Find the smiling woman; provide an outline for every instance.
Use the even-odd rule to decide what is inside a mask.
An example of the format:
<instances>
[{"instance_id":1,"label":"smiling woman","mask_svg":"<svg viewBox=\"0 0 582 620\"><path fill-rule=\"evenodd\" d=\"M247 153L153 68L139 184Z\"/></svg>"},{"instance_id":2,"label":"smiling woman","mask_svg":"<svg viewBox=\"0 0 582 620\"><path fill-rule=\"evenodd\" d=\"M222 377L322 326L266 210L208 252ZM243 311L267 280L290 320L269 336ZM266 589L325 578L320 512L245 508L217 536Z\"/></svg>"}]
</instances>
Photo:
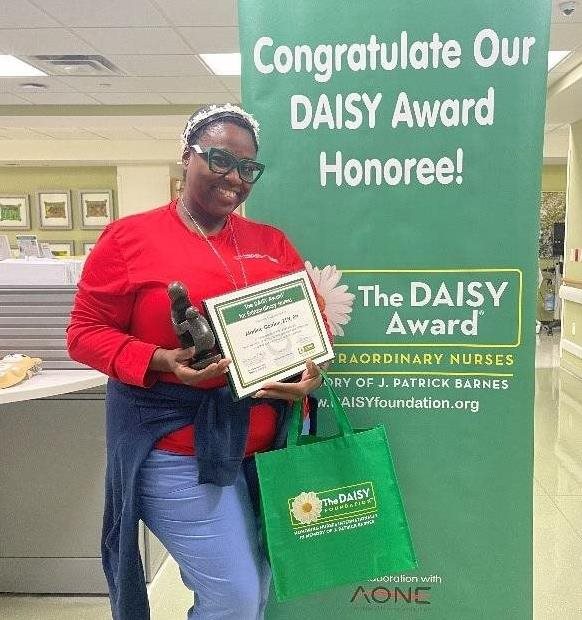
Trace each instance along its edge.
<instances>
[{"instance_id":1,"label":"smiling woman","mask_svg":"<svg viewBox=\"0 0 582 620\"><path fill-rule=\"evenodd\" d=\"M225 379L230 359L220 359L199 371L191 367L193 349L181 349L170 319L169 283L178 280L185 285L193 305L200 309L205 299L305 269L303 261L281 230L237 216L233 211L246 199L265 167L257 161L259 126L252 116L235 105L202 107L189 120L182 135L183 193L179 198L157 209L117 220L108 226L87 259L68 330L70 356L109 375L107 410L108 461L103 539L103 558L115 620L147 619L150 615L136 541L139 518L162 542L179 565L185 585L196 593L196 613L192 607L187 617L236 617L241 620L263 618L270 573L258 541L258 529L250 499L254 477L245 477L247 457L283 445L290 400L301 399L321 384L319 369L310 362L297 382L265 384L253 400L233 401Z\"/></svg>"},{"instance_id":2,"label":"smiling woman","mask_svg":"<svg viewBox=\"0 0 582 620\"><path fill-rule=\"evenodd\" d=\"M191 225L193 219L206 235L219 232L225 224L225 219L248 195L251 189L251 185L246 174L241 175L240 168L244 161L248 166L241 168L246 171L249 165L263 166L254 161L258 148L257 138L242 121L225 120L221 116L215 119L197 128L188 138L182 157L182 161L185 171L185 181L181 204L182 212L186 211L187 225ZM253 175L252 181L256 180Z\"/></svg>"}]
</instances>

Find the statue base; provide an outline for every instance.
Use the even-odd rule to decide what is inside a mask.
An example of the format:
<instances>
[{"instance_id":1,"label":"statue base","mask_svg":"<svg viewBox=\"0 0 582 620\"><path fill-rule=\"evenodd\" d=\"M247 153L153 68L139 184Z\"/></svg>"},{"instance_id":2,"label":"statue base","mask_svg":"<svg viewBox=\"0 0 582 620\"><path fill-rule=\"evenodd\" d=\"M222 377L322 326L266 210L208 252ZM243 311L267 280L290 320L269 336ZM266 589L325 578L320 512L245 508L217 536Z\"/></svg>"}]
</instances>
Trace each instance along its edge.
<instances>
[{"instance_id":1,"label":"statue base","mask_svg":"<svg viewBox=\"0 0 582 620\"><path fill-rule=\"evenodd\" d=\"M192 368L196 370L201 370L205 368L211 364L219 362L222 358L222 356L212 351L208 351L200 356L197 356L193 358L189 365Z\"/></svg>"}]
</instances>

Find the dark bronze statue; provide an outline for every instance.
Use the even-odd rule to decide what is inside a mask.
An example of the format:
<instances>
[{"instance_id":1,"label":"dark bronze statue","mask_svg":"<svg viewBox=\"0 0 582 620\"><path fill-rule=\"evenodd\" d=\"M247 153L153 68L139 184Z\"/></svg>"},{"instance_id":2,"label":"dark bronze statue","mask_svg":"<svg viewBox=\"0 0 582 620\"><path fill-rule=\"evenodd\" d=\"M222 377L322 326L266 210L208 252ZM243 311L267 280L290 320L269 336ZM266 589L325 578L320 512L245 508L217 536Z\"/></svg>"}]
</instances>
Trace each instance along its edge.
<instances>
[{"instance_id":1,"label":"dark bronze statue","mask_svg":"<svg viewBox=\"0 0 582 620\"><path fill-rule=\"evenodd\" d=\"M207 321L197 310L190 301L187 290L183 283L176 281L168 284L168 292L171 302L171 318L174 329L183 348L195 347L195 354L189 365L196 370L200 370L212 363L218 362L222 357L215 349L216 343L214 335Z\"/></svg>"}]
</instances>

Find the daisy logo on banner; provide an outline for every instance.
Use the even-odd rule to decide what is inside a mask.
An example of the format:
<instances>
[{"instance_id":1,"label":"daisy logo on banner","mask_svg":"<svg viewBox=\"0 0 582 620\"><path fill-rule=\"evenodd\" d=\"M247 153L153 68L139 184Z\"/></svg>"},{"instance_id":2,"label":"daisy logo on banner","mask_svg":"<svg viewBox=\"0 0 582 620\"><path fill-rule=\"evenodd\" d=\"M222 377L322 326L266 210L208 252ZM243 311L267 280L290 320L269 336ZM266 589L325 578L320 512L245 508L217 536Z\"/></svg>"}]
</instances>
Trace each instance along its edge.
<instances>
[{"instance_id":1,"label":"daisy logo on banner","mask_svg":"<svg viewBox=\"0 0 582 620\"><path fill-rule=\"evenodd\" d=\"M327 320L333 336L344 336L344 331L342 327L348 323L351 319L352 306L355 298L354 294L348 292L348 286L339 284L342 274L334 265L328 265L321 269L312 265L309 261L305 261L305 266L306 270L316 289L316 297Z\"/></svg>"}]
</instances>

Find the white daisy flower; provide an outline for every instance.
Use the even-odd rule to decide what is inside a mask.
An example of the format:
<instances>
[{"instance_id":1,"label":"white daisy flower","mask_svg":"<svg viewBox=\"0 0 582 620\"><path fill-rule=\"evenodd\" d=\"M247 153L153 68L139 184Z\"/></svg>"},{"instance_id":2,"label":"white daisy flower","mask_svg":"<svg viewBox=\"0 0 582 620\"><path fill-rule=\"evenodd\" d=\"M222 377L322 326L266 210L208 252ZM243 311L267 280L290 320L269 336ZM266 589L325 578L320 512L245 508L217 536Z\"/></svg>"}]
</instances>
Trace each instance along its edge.
<instances>
[{"instance_id":1,"label":"white daisy flower","mask_svg":"<svg viewBox=\"0 0 582 620\"><path fill-rule=\"evenodd\" d=\"M321 514L322 508L322 502L314 492L303 492L293 499L291 510L294 518L300 523L307 524L316 521Z\"/></svg>"},{"instance_id":2,"label":"white daisy flower","mask_svg":"<svg viewBox=\"0 0 582 620\"><path fill-rule=\"evenodd\" d=\"M318 295L318 301L323 301L323 306L322 311L327 319L330 328L333 335L343 336L344 332L341 326L347 324L351 319L352 306L355 298L354 294L348 292L348 285L338 285L343 273L337 269L335 265L328 265L321 269L315 267L307 260L305 264L306 269L316 288Z\"/></svg>"}]
</instances>

